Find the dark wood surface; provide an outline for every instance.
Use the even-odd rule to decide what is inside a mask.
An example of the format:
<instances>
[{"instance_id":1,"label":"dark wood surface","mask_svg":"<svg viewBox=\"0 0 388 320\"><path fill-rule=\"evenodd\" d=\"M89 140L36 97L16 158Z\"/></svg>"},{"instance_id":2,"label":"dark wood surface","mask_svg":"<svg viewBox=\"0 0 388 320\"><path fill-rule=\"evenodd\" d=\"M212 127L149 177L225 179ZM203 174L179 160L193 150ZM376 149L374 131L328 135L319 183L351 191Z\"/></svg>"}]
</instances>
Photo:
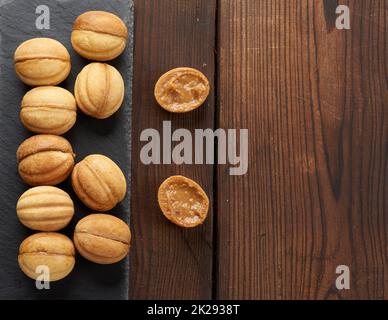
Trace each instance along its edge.
<instances>
[{"instance_id":1,"label":"dark wood surface","mask_svg":"<svg viewBox=\"0 0 388 320\"><path fill-rule=\"evenodd\" d=\"M158 78L167 71L175 67L186 66L197 68L203 72L214 87L215 51L216 1L202 0L179 1L173 0L154 1L150 0L137 0L135 4L135 46L133 92L132 210L131 221L133 236L133 244L130 257L129 299L210 299L212 294L213 229L212 220L212 209L205 224L197 229L183 230L170 223L160 212L157 201L157 190L162 181L172 175L181 174L198 181L209 195L213 195L213 165L143 165L139 158L141 147L146 144L139 141L142 130L152 128L162 131L163 121L172 121L172 129L185 128L193 131L198 128L213 128L215 112L214 103L214 90L204 107L188 114L172 115L158 106L153 95L154 86Z\"/></svg>"},{"instance_id":2,"label":"dark wood surface","mask_svg":"<svg viewBox=\"0 0 388 320\"><path fill-rule=\"evenodd\" d=\"M336 30L335 25L335 9L338 1L292 0L147 1L137 0L136 8L135 64L133 106L132 228L134 237L130 260L129 298L307 299L388 299L388 201L387 193L388 163L387 18L388 2L381 0L356 0L340 2L351 6L351 30ZM249 172L242 177L230 177L226 166L206 166L142 165L139 156L142 144L138 139L143 128L161 128L162 120L173 120L173 128L249 128ZM213 201L214 210L205 225L195 230L182 230L167 222L160 213L155 199L158 186L168 175L184 174L200 182ZM206 74L215 86L207 106L187 115L173 116L161 110L154 101L152 93L154 84L160 74L174 66L195 66ZM337 265L348 265L351 272L350 290L338 291L335 287Z\"/></svg>"}]
</instances>

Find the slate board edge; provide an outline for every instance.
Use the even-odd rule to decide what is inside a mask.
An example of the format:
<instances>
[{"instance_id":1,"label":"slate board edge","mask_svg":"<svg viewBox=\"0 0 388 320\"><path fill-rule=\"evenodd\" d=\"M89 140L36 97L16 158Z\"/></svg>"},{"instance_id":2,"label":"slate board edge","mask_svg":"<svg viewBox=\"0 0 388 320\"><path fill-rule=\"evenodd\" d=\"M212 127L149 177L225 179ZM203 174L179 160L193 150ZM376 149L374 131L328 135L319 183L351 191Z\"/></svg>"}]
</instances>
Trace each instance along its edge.
<instances>
[{"instance_id":1,"label":"slate board edge","mask_svg":"<svg viewBox=\"0 0 388 320\"><path fill-rule=\"evenodd\" d=\"M127 0L128 8L128 15L125 16L125 22L128 27L128 33L130 36L128 38L127 50L130 57L129 69L127 70L128 78L128 83L125 94L128 100L129 107L127 116L128 122L128 129L126 139L128 146L127 150L129 153L128 159L129 159L128 167L127 182L127 193L126 200L128 204L129 208L131 208L131 165L132 161L131 157L132 151L132 105L133 72L134 38L134 0ZM129 258L127 257L125 263L127 271L126 276L126 291L123 292L122 295L128 301L129 283ZM127 218L127 222L131 228L130 222L131 212L129 214L126 218Z\"/></svg>"}]
</instances>

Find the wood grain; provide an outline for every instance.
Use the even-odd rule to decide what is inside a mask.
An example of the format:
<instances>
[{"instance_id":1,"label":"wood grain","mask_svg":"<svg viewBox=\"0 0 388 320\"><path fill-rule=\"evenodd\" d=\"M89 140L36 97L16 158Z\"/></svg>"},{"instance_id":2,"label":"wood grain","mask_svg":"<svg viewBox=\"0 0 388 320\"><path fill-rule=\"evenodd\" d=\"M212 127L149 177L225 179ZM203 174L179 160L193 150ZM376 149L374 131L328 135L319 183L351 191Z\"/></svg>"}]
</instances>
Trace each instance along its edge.
<instances>
[{"instance_id":1,"label":"wood grain","mask_svg":"<svg viewBox=\"0 0 388 320\"><path fill-rule=\"evenodd\" d=\"M157 104L153 95L154 86L158 78L165 72L175 67L188 66L202 70L213 85L215 60L214 56L216 16L216 1L202 0L179 1L169 0L136 0L135 5L135 44L133 90L133 139L132 162L132 203L131 224L133 235L133 243L130 256L130 272L129 299L210 299L212 292L212 258L213 254L212 243L212 209L205 224L192 230L184 230L172 224L165 219L159 209L156 196L158 188L164 179L171 175L182 174L199 182L211 198L213 193L213 165L143 165L139 158L141 148L146 144L139 141L142 130L153 127L161 132L163 121L172 121L172 129L185 128L192 131L198 128L214 128L214 89L205 105L190 114L173 115L161 109Z\"/></svg>"},{"instance_id":2,"label":"wood grain","mask_svg":"<svg viewBox=\"0 0 388 320\"><path fill-rule=\"evenodd\" d=\"M388 299L388 212L387 181L388 146L387 17L388 3L383 0L356 0L339 3L348 4L351 10L351 30L339 30L331 27L334 21L325 7L334 1L296 0L235 0L219 0L219 120L221 128L249 128L250 166L247 176L230 177L224 166L218 167L217 216L218 253L216 297L225 299ZM351 290L338 291L335 287L336 267L343 264L349 266L351 273Z\"/></svg>"}]
</instances>

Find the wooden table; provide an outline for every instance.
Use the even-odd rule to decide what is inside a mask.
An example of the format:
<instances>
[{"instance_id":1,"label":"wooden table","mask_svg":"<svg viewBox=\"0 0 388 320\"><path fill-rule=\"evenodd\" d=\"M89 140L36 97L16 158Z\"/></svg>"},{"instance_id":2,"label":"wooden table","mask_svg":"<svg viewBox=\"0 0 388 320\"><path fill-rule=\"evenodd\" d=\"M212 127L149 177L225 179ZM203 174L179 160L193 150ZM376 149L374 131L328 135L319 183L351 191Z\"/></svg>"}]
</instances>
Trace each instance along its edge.
<instances>
[{"instance_id":1,"label":"wooden table","mask_svg":"<svg viewBox=\"0 0 388 320\"><path fill-rule=\"evenodd\" d=\"M133 244L130 257L129 299L388 299L388 141L388 47L388 2L384 0L351 0L339 2L350 6L351 14L351 30L336 30L335 25L337 0L136 0L135 14L136 18L133 112L132 216ZM149 127L161 130L163 120L171 120L173 129L220 128L249 129L249 172L243 176L230 176L226 165L142 165L139 156L144 143L139 140L141 131ZM197 180L210 196L212 207L205 225L192 230L183 230L168 222L161 214L156 199L157 187L167 176L182 174ZM205 106L189 114L172 115L159 108L153 98L153 87L159 75L176 66L191 66L202 70L210 79L213 91ZM350 269L350 290L339 291L335 285L338 265L347 265Z\"/></svg>"}]
</instances>

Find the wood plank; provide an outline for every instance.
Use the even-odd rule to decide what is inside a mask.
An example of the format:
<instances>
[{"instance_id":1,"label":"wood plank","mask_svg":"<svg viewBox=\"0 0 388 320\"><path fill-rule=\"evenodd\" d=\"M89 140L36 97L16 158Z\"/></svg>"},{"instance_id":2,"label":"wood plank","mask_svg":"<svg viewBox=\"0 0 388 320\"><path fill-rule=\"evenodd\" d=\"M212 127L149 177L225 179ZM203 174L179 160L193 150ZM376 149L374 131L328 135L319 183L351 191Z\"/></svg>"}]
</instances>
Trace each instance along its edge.
<instances>
[{"instance_id":1,"label":"wood plank","mask_svg":"<svg viewBox=\"0 0 388 320\"><path fill-rule=\"evenodd\" d=\"M172 129L185 128L192 131L198 128L214 128L214 90L204 107L188 114L173 115L161 109L157 104L153 96L154 86L159 76L170 69L182 66L191 66L202 71L208 76L210 83L214 84L214 62L216 1L202 0L185 1L165 0L161 1L137 0L135 4L135 45L133 91L132 207L131 220L133 235L133 243L130 256L130 272L129 299L210 299L212 292L212 209L209 213L209 217L203 226L190 230L184 230L172 224L165 219L159 209L157 202L157 190L162 181L170 175L181 174L200 182L211 199L213 191L213 165L143 165L140 160L140 150L145 143L138 140L143 129L152 128L162 131L162 121L172 121Z\"/></svg>"},{"instance_id":2,"label":"wood plank","mask_svg":"<svg viewBox=\"0 0 388 320\"><path fill-rule=\"evenodd\" d=\"M219 79L220 126L227 128L249 128L249 171L246 176L230 177L222 165L218 170L218 255L217 297L223 299L388 299L388 224L387 171L388 155L387 28L387 2L383 0L345 1L351 9L351 31L333 29L333 1L285 0L220 0ZM335 287L336 266L349 265L351 273L351 290L338 291Z\"/></svg>"}]
</instances>

